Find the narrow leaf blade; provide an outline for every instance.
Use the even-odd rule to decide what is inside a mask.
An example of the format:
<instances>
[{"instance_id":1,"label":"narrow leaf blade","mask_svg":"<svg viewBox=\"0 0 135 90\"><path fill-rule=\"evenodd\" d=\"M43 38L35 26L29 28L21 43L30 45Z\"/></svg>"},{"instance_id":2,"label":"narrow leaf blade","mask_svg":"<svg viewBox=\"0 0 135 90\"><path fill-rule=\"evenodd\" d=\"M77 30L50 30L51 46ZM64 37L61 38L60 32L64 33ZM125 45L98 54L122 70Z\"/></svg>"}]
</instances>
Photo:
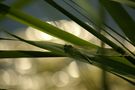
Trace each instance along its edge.
<instances>
[{"instance_id":1,"label":"narrow leaf blade","mask_svg":"<svg viewBox=\"0 0 135 90\"><path fill-rule=\"evenodd\" d=\"M33 51L28 51L14 50L0 50L0 59L7 58L35 58L48 57L63 57L63 56L55 53L49 52Z\"/></svg>"},{"instance_id":2,"label":"narrow leaf blade","mask_svg":"<svg viewBox=\"0 0 135 90\"><path fill-rule=\"evenodd\" d=\"M135 43L135 34L134 36L135 30L135 21L133 20L122 6L122 5L116 2L109 0L100 0L101 2L101 3L110 14L115 21L119 26L128 38L134 43Z\"/></svg>"}]
</instances>

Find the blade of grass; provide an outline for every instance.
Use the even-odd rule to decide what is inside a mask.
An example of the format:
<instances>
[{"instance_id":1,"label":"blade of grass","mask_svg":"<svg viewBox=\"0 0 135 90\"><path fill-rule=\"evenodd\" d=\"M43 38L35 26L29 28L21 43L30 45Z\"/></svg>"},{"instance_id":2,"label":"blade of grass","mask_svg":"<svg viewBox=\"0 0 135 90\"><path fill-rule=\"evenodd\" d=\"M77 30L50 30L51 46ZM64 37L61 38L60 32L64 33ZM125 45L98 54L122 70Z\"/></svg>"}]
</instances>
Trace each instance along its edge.
<instances>
[{"instance_id":1,"label":"blade of grass","mask_svg":"<svg viewBox=\"0 0 135 90\"><path fill-rule=\"evenodd\" d=\"M131 77L134 77L135 75L133 71L134 70L133 67L132 68L129 66L119 62L118 64L116 64L117 61L113 61L113 63L110 62L112 60L105 57L104 58L102 56L103 60L101 59L101 57L97 57L97 56L93 58L91 58L95 60L95 62L98 62L98 64L96 64L100 66L100 65L106 65L106 67L108 67L108 68L106 68L108 71L111 71L112 70L113 71L113 70L120 73L124 74ZM120 69L118 69L119 68L118 65L120 63L120 67L122 65L122 67L126 67L123 69L120 68ZM106 62L105 60L107 60L108 62ZM127 68L126 70L125 68ZM106 64L103 63L106 63ZM117 67L114 67L117 66ZM113 69L112 68L113 67ZM116 68L118 68L116 69ZM125 69L125 71L124 70ZM22 40L23 41L23 40ZM25 40L24 41L25 41ZM120 60L120 59L119 59ZM122 60L123 61L123 60ZM104 61L105 61L105 62ZM124 65L124 66L123 65ZM111 68L110 67L111 67ZM115 69L114 68L115 68ZM130 69L129 69L130 68ZM117 69L118 69L118 70ZM129 73L129 74L128 74Z\"/></svg>"},{"instance_id":2,"label":"blade of grass","mask_svg":"<svg viewBox=\"0 0 135 90\"><path fill-rule=\"evenodd\" d=\"M76 11L85 18L92 23L92 24L96 26L96 28L102 29L104 31L115 40L122 46L131 54L135 56L133 52L132 52L122 43L116 38L108 32L102 27L101 26L100 24L97 24L94 22L88 17L83 14L82 13L82 12L78 10L68 3L69 2L63 1L64 2L68 5L73 9ZM133 43L125 38L121 35L108 26L105 24L105 28L106 27L110 29L115 33L119 35L119 36L123 38L127 41L133 45ZM70 1L73 3L78 6L78 7L82 9L86 12L88 11L86 11L73 1ZM102 21L101 25L103 23ZM135 46L135 45L134 44L134 46Z\"/></svg>"},{"instance_id":3,"label":"blade of grass","mask_svg":"<svg viewBox=\"0 0 135 90\"><path fill-rule=\"evenodd\" d=\"M54 42L40 41L36 41L26 40L18 36L14 35L12 36L18 39L3 38L0 39L0 40L4 40L17 41L22 41L32 45L36 46L40 48L46 49L52 51L54 50L54 52L58 52L58 50L60 54L60 52L63 53L63 45L62 44L52 43ZM100 56L102 55L96 53L97 51L97 49L86 48L82 46L83 47L79 47L77 46L78 49L82 52L87 52L83 54L85 54L89 53L89 54L97 56L95 55ZM114 49L105 48L104 49L106 52L107 53L103 56L112 57L114 56L115 57L119 56L117 57L123 57L123 55L121 55L113 50ZM98 48L98 50L102 50L104 48Z\"/></svg>"},{"instance_id":4,"label":"blade of grass","mask_svg":"<svg viewBox=\"0 0 135 90\"><path fill-rule=\"evenodd\" d=\"M44 41L36 41L26 40L20 37L13 34L7 32L7 33L16 38L18 39L1 38L3 39L1 40L9 40L18 41L22 41L27 43L38 47L41 48L51 51L59 53L63 53L64 51L63 52L64 47L63 46L65 45L50 42ZM99 54L95 53L97 52L96 48L95 50L91 50L91 48L87 48L87 51L85 48L81 47L77 47L82 53L83 51L83 54L95 56L100 56L115 57L123 57L123 55L121 55L113 50L114 49L109 49L105 48L104 49L102 48L97 49L99 50L104 50L106 54L104 55Z\"/></svg>"},{"instance_id":5,"label":"blade of grass","mask_svg":"<svg viewBox=\"0 0 135 90\"><path fill-rule=\"evenodd\" d=\"M108 32L103 28L99 27L96 23L91 20L87 12L83 7L79 6L79 4L78 4L72 0L69 1L72 3L85 12L85 15L79 10L74 7L67 2L65 0L64 2L68 4L66 5L68 5L74 9L76 11L90 22L97 27L102 29L103 30L109 35L112 35L108 33L110 32ZM135 44L123 36L117 32L115 31L117 30L115 30L109 26L107 24L103 23L104 27L108 28L109 29L117 35L119 36L134 46L135 46ZM112 38L113 38L113 37L112 36Z\"/></svg>"},{"instance_id":6,"label":"blade of grass","mask_svg":"<svg viewBox=\"0 0 135 90\"><path fill-rule=\"evenodd\" d=\"M82 56L83 52L82 54L81 52L81 55L81 56L79 56L81 61L84 62L88 61L86 59L87 59L92 60L92 64L97 66L101 68L102 65L107 68L104 69L110 72L117 72L117 74L120 70L120 74L125 75L129 77L135 78L133 76L134 72L132 71L134 67L132 64L127 61L122 57L114 57L116 58L112 57L105 56L95 55L90 55L88 52L89 56L87 56L87 58L85 58L85 55ZM70 56L71 58L75 58L75 60L77 56L77 60L78 59L78 55L79 55L80 55L80 54L79 54L73 51L71 50L73 49L67 49L65 50L70 50L68 51L68 54L72 54ZM30 42L26 40L24 40L20 38L13 35L11 35L17 38L22 41L26 42L30 44L35 45L35 42L30 41L32 42ZM57 52L56 51L56 49L52 47L48 47L50 48L52 48L48 50L53 51ZM64 50L64 46L61 46L61 51L62 49L64 53L65 48ZM38 43L37 46L39 45L41 47L46 46L44 43L43 46ZM58 55L67 56L67 54L59 54ZM120 69L116 69L118 68L118 65L119 63L121 68ZM130 70L126 70L128 69L130 68ZM122 68L125 67L124 69ZM51 46L50 44L49 46ZM58 45L57 47L59 47ZM70 51L71 51L70 53L69 51ZM53 54L56 54L57 55L56 53ZM75 55L75 56L72 56L74 55ZM78 52L78 49L77 51ZM77 55L76 55L75 54L77 54ZM123 71L124 70L126 71ZM127 74L128 73L130 74Z\"/></svg>"},{"instance_id":7,"label":"blade of grass","mask_svg":"<svg viewBox=\"0 0 135 90\"><path fill-rule=\"evenodd\" d=\"M112 54L112 55L107 55L107 53L110 53L108 51L106 51L106 49L103 49L104 50L104 55L103 54L92 54L93 53L87 52L87 51L83 51L70 45L64 45L64 51L65 51L65 53L68 53L70 56L77 58L77 56L78 56L78 58L83 58L84 57L86 59L86 57L102 57L103 56L103 57L113 58L114 59L114 61L117 61L117 62L123 63L133 67L132 66L135 67L135 65L133 65L125 59L124 59L124 56L121 56L116 54ZM78 55L80 55L80 57ZM76 55L76 54L78 54ZM121 60L123 60L121 61ZM116 56L115 55L116 55Z\"/></svg>"},{"instance_id":8,"label":"blade of grass","mask_svg":"<svg viewBox=\"0 0 135 90\"><path fill-rule=\"evenodd\" d=\"M27 40L13 34L7 32L7 33L16 38L18 39L12 39L11 40L18 41L19 40L27 43L38 47L41 48L49 50L55 52L63 53L63 45L62 44L52 43L54 42L40 41L35 41ZM107 53L103 56L109 56L107 57L114 56L114 57L117 56L122 57L125 55L122 55L116 52L112 49L104 48L105 49L101 48L98 48L99 52L101 50L105 50L106 52ZM101 55L96 53L97 51L97 49L92 49L88 47L87 49L84 45L84 47L82 46L80 47L76 46L78 47L80 51L85 52L87 52L85 54L89 53L90 54L95 55L99 55L99 56ZM6 38L6 39L3 40L9 40L11 39Z\"/></svg>"},{"instance_id":9,"label":"blade of grass","mask_svg":"<svg viewBox=\"0 0 135 90\"><path fill-rule=\"evenodd\" d=\"M117 59L113 57L111 58L102 56L100 57L95 57L94 59L97 64L100 64L96 66L99 66L97 67L103 68L108 71L112 73L114 72L125 76L129 77L133 79L135 79L135 72L134 71L135 67L133 65L133 67L123 63L119 62L118 62L114 59ZM124 58L118 58L122 60ZM130 70L132 71L129 71Z\"/></svg>"},{"instance_id":10,"label":"blade of grass","mask_svg":"<svg viewBox=\"0 0 135 90\"><path fill-rule=\"evenodd\" d=\"M105 27L109 29L117 35L119 36L128 42L132 45L135 46L135 44L125 37L124 36L120 34L115 30L106 24L105 25L104 23Z\"/></svg>"},{"instance_id":11,"label":"blade of grass","mask_svg":"<svg viewBox=\"0 0 135 90\"><path fill-rule=\"evenodd\" d=\"M122 30L129 39L134 43L135 43L135 34L134 36L135 30L134 32L135 28L135 24L134 20L133 20L122 6L122 5L113 1L107 0L100 0L101 3L109 13L112 17Z\"/></svg>"},{"instance_id":12,"label":"blade of grass","mask_svg":"<svg viewBox=\"0 0 135 90\"><path fill-rule=\"evenodd\" d=\"M84 46L93 48L97 48L99 46L93 45L95 44L89 43L89 42L82 39L69 33L58 28L54 26L40 20L21 11L14 8L10 8L9 6L2 4L0 4L0 7L6 7L7 16L12 19L15 20L19 21L20 22L29 26L31 26L41 31L51 35L59 38L66 41L79 46Z\"/></svg>"},{"instance_id":13,"label":"blade of grass","mask_svg":"<svg viewBox=\"0 0 135 90\"><path fill-rule=\"evenodd\" d=\"M66 41L70 42L76 45L89 47L94 48L98 47L94 45L75 36L59 29L47 23L41 21L33 17L28 15L13 8L11 8L9 7L5 5L1 4L0 6L7 7L9 8L5 8L8 10L5 11L8 11L9 16L10 16L20 21L25 24L30 25L37 28L42 31L44 32L48 32L47 33L60 38L65 40ZM121 53L125 54L125 50L124 52L119 46L118 48L115 44L114 46L114 43L109 44L112 45L115 49L116 50ZM100 36L102 37L104 36L102 36L93 30L96 35L100 37ZM111 41L107 40L108 43L111 43L109 42ZM92 28L89 28L89 25L88 28L90 29ZM84 24L85 26L87 25L85 24ZM106 40L105 38L104 42ZM10 11L9 9L10 8Z\"/></svg>"},{"instance_id":14,"label":"blade of grass","mask_svg":"<svg viewBox=\"0 0 135 90\"><path fill-rule=\"evenodd\" d=\"M9 33L11 35L16 38L18 39L3 38L0 38L0 40L16 41L23 41L24 42L38 47L41 48L51 51L55 52L59 52L60 54L60 52L63 53L64 51L63 50L64 48L63 47L64 45L51 42L43 41L36 41L26 40L20 37L13 34ZM87 48L87 51L85 48L81 47L77 47L80 51L87 55L100 56L115 57L123 57L123 55L121 55L113 50L114 49L103 48L105 49L102 48L98 48L100 49L98 50L103 49L106 53L107 54L103 55L95 53L98 51L96 49L94 50L89 49L91 48ZM87 54L88 53L90 54Z\"/></svg>"},{"instance_id":15,"label":"blade of grass","mask_svg":"<svg viewBox=\"0 0 135 90\"><path fill-rule=\"evenodd\" d=\"M10 35L20 40L19 40L27 43L54 52L54 53L63 54L64 52L63 52L63 48L61 48L62 46L60 44L56 44L57 43L41 42L39 41L39 42L38 41L37 42L31 41L30 40L25 40L25 39L19 37L13 34L10 33L9 32L5 32L8 33ZM40 43L39 43L40 42Z\"/></svg>"},{"instance_id":16,"label":"blade of grass","mask_svg":"<svg viewBox=\"0 0 135 90\"><path fill-rule=\"evenodd\" d=\"M7 58L40 58L53 57L65 57L62 55L50 52L46 52L36 51L28 51L14 50L0 50L0 59Z\"/></svg>"},{"instance_id":17,"label":"blade of grass","mask_svg":"<svg viewBox=\"0 0 135 90\"><path fill-rule=\"evenodd\" d=\"M97 32L92 28L90 26L83 22L75 16L66 10L62 7L52 0L44 0L55 8L59 10L61 12L73 20L88 31L89 32L91 33L98 38L110 46L115 50L123 55L126 55L127 53L125 50L114 43L98 32ZM135 61L134 56L127 56L129 57L125 56L125 58L129 60L129 61L135 65Z\"/></svg>"},{"instance_id":18,"label":"blade of grass","mask_svg":"<svg viewBox=\"0 0 135 90\"><path fill-rule=\"evenodd\" d=\"M98 56L90 55L82 54L84 53L78 50L78 49L71 46L71 45L68 45L64 46L64 48L65 54L66 52L69 56L70 57L75 59L78 60L92 64L97 66L103 69L104 69L109 72L114 73L112 72L118 73L122 75L124 75L128 77L133 78L135 79L135 74L134 69L135 71L135 66L128 62L127 61L127 60L122 57L112 57L102 56L104 55Z\"/></svg>"}]
</instances>

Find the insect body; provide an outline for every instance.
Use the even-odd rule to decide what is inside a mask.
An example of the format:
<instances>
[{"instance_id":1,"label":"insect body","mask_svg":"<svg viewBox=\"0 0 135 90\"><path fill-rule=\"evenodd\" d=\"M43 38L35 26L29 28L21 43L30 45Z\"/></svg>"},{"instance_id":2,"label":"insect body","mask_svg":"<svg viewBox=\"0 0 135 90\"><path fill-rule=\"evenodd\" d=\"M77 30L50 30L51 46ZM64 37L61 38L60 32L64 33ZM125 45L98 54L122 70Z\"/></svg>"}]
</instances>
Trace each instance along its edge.
<instances>
[{"instance_id":1,"label":"insect body","mask_svg":"<svg viewBox=\"0 0 135 90\"><path fill-rule=\"evenodd\" d=\"M66 53L71 57L73 58L81 61L84 60L91 64L92 64L92 61L90 59L90 57L86 56L88 55L85 55L75 48L73 46L69 45L64 45L64 49L65 53Z\"/></svg>"}]
</instances>

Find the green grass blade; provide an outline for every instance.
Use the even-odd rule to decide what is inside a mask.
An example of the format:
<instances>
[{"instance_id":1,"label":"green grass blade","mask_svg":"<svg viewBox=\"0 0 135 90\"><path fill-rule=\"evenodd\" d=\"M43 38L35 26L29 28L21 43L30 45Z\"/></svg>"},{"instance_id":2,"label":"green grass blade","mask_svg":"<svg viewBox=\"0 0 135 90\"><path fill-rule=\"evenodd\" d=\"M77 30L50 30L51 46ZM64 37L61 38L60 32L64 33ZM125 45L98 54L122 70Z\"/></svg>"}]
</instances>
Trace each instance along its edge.
<instances>
[{"instance_id":1,"label":"green grass blade","mask_svg":"<svg viewBox=\"0 0 135 90\"><path fill-rule=\"evenodd\" d=\"M54 26L40 20L21 11L14 8L10 8L9 6L2 4L0 4L0 7L5 7L9 9L6 9L7 16L12 19L15 20L19 21L20 22L29 26L31 26L41 31L56 37L71 43L79 46L87 46L92 48L96 48L99 47L91 43L89 43L89 42L82 39L69 33L58 28Z\"/></svg>"},{"instance_id":2,"label":"green grass blade","mask_svg":"<svg viewBox=\"0 0 135 90\"><path fill-rule=\"evenodd\" d=\"M122 43L116 38L108 32L102 27L100 26L104 23L102 22L101 21L102 21L104 20L100 20L100 22L99 24L99 22L97 23L93 22L89 17L88 15L85 15L79 10L77 9L73 6L67 2L66 1L62 1L64 2L78 13L85 18L94 25L95 25L96 28L101 29L105 32L111 37L115 40L122 46L124 47L122 48L124 48L131 54L135 56L134 53L133 53ZM120 34L118 33L113 29L107 25L104 26L108 28L116 34L120 36L120 37L124 39L130 43L135 46L133 43L126 38ZM85 10L86 14L88 14L88 13L84 8L80 6L76 3L74 1L70 1L73 3L83 10L84 12ZM100 12L102 12L101 10ZM102 18L102 17L101 16L101 18Z\"/></svg>"},{"instance_id":3,"label":"green grass blade","mask_svg":"<svg viewBox=\"0 0 135 90\"><path fill-rule=\"evenodd\" d=\"M135 42L135 34L134 36L135 30L134 32L135 28L135 24L134 20L133 20L122 6L122 5L116 2L108 0L100 0L101 2L101 3L110 14L115 21L125 34L134 44Z\"/></svg>"},{"instance_id":4,"label":"green grass blade","mask_svg":"<svg viewBox=\"0 0 135 90\"><path fill-rule=\"evenodd\" d=\"M102 56L100 57L95 57L94 59L97 64L100 64L97 66L100 66L100 68L104 67L104 69L108 71L113 73L113 72L129 77L135 79L135 74L134 69L135 71L135 66L130 65L116 61L116 58L112 57L112 58ZM123 58L122 58L116 57L120 60L125 59Z\"/></svg>"},{"instance_id":5,"label":"green grass blade","mask_svg":"<svg viewBox=\"0 0 135 90\"><path fill-rule=\"evenodd\" d=\"M112 73L116 72L114 73L118 73L120 74L128 77L133 78L135 79L135 74L134 69L135 71L135 66L133 65L124 58L122 57L117 57L111 56L113 57L101 56L103 55L99 56L98 55L96 56L97 55L84 54L84 52L80 51L76 48L75 48L70 45L68 45L64 46L64 48L65 54L66 52L69 56L70 57L74 58L74 59L89 63L93 65L95 65L106 70L107 71Z\"/></svg>"},{"instance_id":6,"label":"green grass blade","mask_svg":"<svg viewBox=\"0 0 135 90\"><path fill-rule=\"evenodd\" d=\"M113 57L112 55L112 57L97 55L90 55L90 53L87 54L87 58L85 56L83 52L81 54L79 53L78 55L78 49L77 52L71 49L66 49L69 50L68 53L69 54L71 55L69 56L76 59L77 56L77 61L79 57L80 61L89 63L86 61L88 60L86 59L92 60L92 64L97 66L101 68L104 66L106 68L102 68L110 72L116 72L123 75L133 78L135 78L134 75L135 77L135 72L132 71L135 69L133 65L125 59L122 57ZM11 35L24 42L34 45L44 48L46 48L51 51L56 51L54 52L59 51L55 48L53 48L54 46L51 47L48 47L52 45L45 46L47 45L45 44L39 45L42 43L38 42L28 41L21 38L17 36L10 34ZM61 52L65 52L64 46L63 45L61 46L57 45L59 46L55 46L55 47L58 47L56 48L61 47L59 49L64 51ZM67 56L67 52L66 54L59 54L57 55Z\"/></svg>"},{"instance_id":7,"label":"green grass blade","mask_svg":"<svg viewBox=\"0 0 135 90\"><path fill-rule=\"evenodd\" d=\"M15 35L8 32L7 31L8 34L20 40L21 41L22 41L27 43L38 47L44 49L51 51L55 53L62 54L64 53L63 50L64 49L60 47L63 47L59 44L47 42L34 41L26 40Z\"/></svg>"},{"instance_id":8,"label":"green grass blade","mask_svg":"<svg viewBox=\"0 0 135 90\"><path fill-rule=\"evenodd\" d=\"M65 48L63 47L64 45L51 42L43 41L36 41L26 40L20 37L13 34L7 32L7 33L16 38L18 39L16 39L2 38L2 40L7 40L18 41L22 41L32 45L36 46L40 48L47 49L47 50L59 53L64 53L63 49ZM98 48L98 51L104 50L105 51L105 55L103 56L112 57L114 56L115 58L117 56L122 57L124 56L116 52L112 49L104 48ZM88 55L91 54L89 55L102 56L99 54L97 54L97 49L92 49L88 47L87 48L82 46L83 47L78 47L77 45L77 47L81 52L85 52L83 53Z\"/></svg>"},{"instance_id":9,"label":"green grass blade","mask_svg":"<svg viewBox=\"0 0 135 90\"><path fill-rule=\"evenodd\" d=\"M98 26L100 25L98 25L94 22L93 22L89 16L87 11L85 9L75 2L71 0L70 2L74 4L83 11L85 12L85 14L81 12L81 11L77 9L73 6L67 2L65 0L64 2L78 13L85 18L94 25L98 28L99 28L100 28L113 38L110 33L105 30L104 28L100 27ZM120 34L115 30L106 24L102 23L104 26L105 27L109 29L117 35L119 36L134 46L135 46L135 44L122 35ZM115 40L116 40L116 39L115 38Z\"/></svg>"},{"instance_id":10,"label":"green grass blade","mask_svg":"<svg viewBox=\"0 0 135 90\"><path fill-rule=\"evenodd\" d=\"M117 31L106 24L105 23L105 27L109 29L117 35L121 37L123 39L130 43L131 45L135 46L135 43L134 43L122 35L117 32Z\"/></svg>"},{"instance_id":11,"label":"green grass blade","mask_svg":"<svg viewBox=\"0 0 135 90\"><path fill-rule=\"evenodd\" d=\"M14 37L18 39L3 38L0 38L0 40L4 40L17 41L22 41L32 45L36 46L40 48L46 49L54 52L58 52L61 53L59 52L63 53L64 51L63 52L64 46L63 48L64 45L51 42L43 41L36 41L26 40L20 37L10 33L7 33ZM118 56L122 57L122 55L121 55L113 50L114 49L103 48L105 49L101 48L98 48L98 51L103 50L105 50L105 55L104 56L111 57L115 56L114 57ZM95 49L92 50L91 48L81 47L76 47L82 52L87 52L83 54L85 54L89 55L90 54L94 56L94 55L97 56L102 56L99 54L95 54L97 53L97 49L93 50Z\"/></svg>"},{"instance_id":12,"label":"green grass blade","mask_svg":"<svg viewBox=\"0 0 135 90\"><path fill-rule=\"evenodd\" d=\"M32 16L28 15L27 14L13 8L11 8L5 5L1 4L0 5L2 7L6 7L6 11L7 11L9 17L13 19L17 20L27 25L29 25L34 27L42 31L52 35L59 38L69 42L76 45L81 46L85 46L91 48L91 49L96 48L98 47L90 43L75 36L71 34L61 30L61 29L55 27L38 19ZM116 45L108 40L109 39L104 38L104 36L102 36L98 33L93 30L93 29L88 26L87 28L91 30L92 30L95 35L103 40L113 47L114 49L122 54L123 54L127 53L121 48ZM133 58L131 57L127 58L132 62L134 63ZM87 26L86 25L86 24L83 23L83 25Z\"/></svg>"},{"instance_id":13,"label":"green grass blade","mask_svg":"<svg viewBox=\"0 0 135 90\"><path fill-rule=\"evenodd\" d=\"M120 63L122 62L118 62L112 57L113 58L103 57L96 57L95 60L97 63L98 64L100 64L96 66L98 66L102 68L102 67L106 70L114 74L115 73L126 76L126 77L130 78L135 79L135 72L134 71L135 67L130 66L126 64ZM103 62L99 61L102 60L103 60ZM109 60L111 61L108 61Z\"/></svg>"},{"instance_id":14,"label":"green grass blade","mask_svg":"<svg viewBox=\"0 0 135 90\"><path fill-rule=\"evenodd\" d=\"M75 16L66 10L62 7L60 6L52 0L44 0L55 8L57 9L64 14L73 20L77 23L84 28L89 32L91 33L98 38L106 43L114 48L115 50L119 48L120 49L120 47L119 47L115 44L99 33L95 31L95 30L85 23L83 22ZM121 50L122 52L123 52L123 50ZM124 53L125 53L126 52L124 52ZM119 50L119 51L120 51L120 50Z\"/></svg>"},{"instance_id":15,"label":"green grass blade","mask_svg":"<svg viewBox=\"0 0 135 90\"><path fill-rule=\"evenodd\" d=\"M109 72L113 73L113 72L117 73L121 75L123 75L127 77L129 77L135 79L135 72L134 69L135 71L135 66L130 65L132 64L129 65L129 63L122 63L118 61L115 60L119 59L120 60L126 60L123 58L117 57L117 59L116 58L112 57L103 57L105 56L97 57L99 56L93 58L96 64L94 64L101 68L103 68Z\"/></svg>"},{"instance_id":16,"label":"green grass blade","mask_svg":"<svg viewBox=\"0 0 135 90\"><path fill-rule=\"evenodd\" d=\"M14 35L10 33L13 37L18 38L16 39L4 38L0 38L0 40L4 40L17 41L22 41L32 45L36 46L40 48L46 49L54 52L58 52L61 53L59 52L63 53L63 49L65 49L63 47L64 45L51 42L43 41L36 41L26 40L18 36ZM98 51L103 50L107 51L106 52L105 56L109 56L107 57L114 56L122 56L122 55L116 52L112 49L106 48L102 49L104 48L98 48ZM90 53L88 54L97 55L96 52L97 54L97 49L92 49L88 47L86 48L85 46L83 47L84 46L80 47L77 46L78 49L83 52L87 52L83 54L85 54ZM98 55L100 56L99 53Z\"/></svg>"},{"instance_id":17,"label":"green grass blade","mask_svg":"<svg viewBox=\"0 0 135 90\"><path fill-rule=\"evenodd\" d=\"M104 36L98 32L96 31L88 25L87 24L83 22L75 16L66 10L62 7L52 0L44 0L55 8L59 10L61 12L73 20L88 31L89 32L91 33L98 38L110 46L116 51L122 54L123 55L127 54L127 53L124 49L120 47L116 44L111 41ZM126 57L125 55L126 60L127 59L134 64L135 64L135 61L134 56L130 56Z\"/></svg>"},{"instance_id":18,"label":"green grass blade","mask_svg":"<svg viewBox=\"0 0 135 90\"><path fill-rule=\"evenodd\" d=\"M28 51L14 50L0 50L0 59L9 58L40 58L45 57L43 58L48 57L63 57L63 55L55 54L57 53L48 52L34 51Z\"/></svg>"}]
</instances>

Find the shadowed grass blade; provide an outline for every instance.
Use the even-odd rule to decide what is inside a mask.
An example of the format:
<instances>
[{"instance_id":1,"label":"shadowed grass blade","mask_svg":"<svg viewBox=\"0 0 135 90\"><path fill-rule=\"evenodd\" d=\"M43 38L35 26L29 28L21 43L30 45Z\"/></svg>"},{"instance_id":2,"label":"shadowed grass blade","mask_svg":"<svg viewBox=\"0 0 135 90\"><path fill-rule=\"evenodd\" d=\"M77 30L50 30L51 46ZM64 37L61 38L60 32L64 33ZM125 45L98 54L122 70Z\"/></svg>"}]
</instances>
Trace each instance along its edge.
<instances>
[{"instance_id":1,"label":"shadowed grass blade","mask_svg":"<svg viewBox=\"0 0 135 90\"><path fill-rule=\"evenodd\" d=\"M14 50L0 50L0 59L7 58L39 58L52 57L63 57L63 56L55 53L49 52L33 51L28 51Z\"/></svg>"},{"instance_id":2,"label":"shadowed grass blade","mask_svg":"<svg viewBox=\"0 0 135 90\"><path fill-rule=\"evenodd\" d=\"M105 56L99 55L101 56L96 55L98 56L94 55L88 55L87 53L87 55L80 51L76 48L75 48L70 45L66 45L65 47L64 45L64 49L65 53L66 53L70 56L69 57L73 58L77 60L89 63L93 65L95 65L106 70L107 71L113 73L118 73L122 75L124 75L128 77L133 78L135 79L135 74L134 69L135 71L135 66L133 65L125 59L122 57L112 57L114 56L110 57Z\"/></svg>"},{"instance_id":3,"label":"shadowed grass blade","mask_svg":"<svg viewBox=\"0 0 135 90\"><path fill-rule=\"evenodd\" d=\"M98 23L96 23L91 20L91 18L90 19L88 15L84 15L81 11L75 8L74 6L71 5L71 4L63 0L63 2L65 2L69 6L85 18L90 22L97 27L96 28L102 29L104 31L115 40L122 46L131 54L135 56L134 53L131 52L127 47L116 38L115 38L116 37L111 34L102 27L99 26L102 25L103 22L102 23L98 25ZM123 36L115 31L115 30L110 27L108 25L104 24L106 28L109 28L111 31L113 31L113 32L130 43L135 46L133 43ZM86 14L88 14L88 12L82 7L80 6L75 2L71 0L71 2L78 6L80 8L87 13ZM103 20L102 20L103 21Z\"/></svg>"},{"instance_id":4,"label":"shadowed grass blade","mask_svg":"<svg viewBox=\"0 0 135 90\"><path fill-rule=\"evenodd\" d=\"M21 41L26 42L27 43L38 47L44 49L51 51L55 53L62 54L64 54L63 50L64 49L60 47L63 47L59 44L58 44L47 42L34 41L26 40L15 35L7 32L8 34L20 40Z\"/></svg>"},{"instance_id":5,"label":"shadowed grass blade","mask_svg":"<svg viewBox=\"0 0 135 90\"><path fill-rule=\"evenodd\" d=\"M131 18L127 12L122 6L122 5L116 2L109 0L100 0L101 3L109 13L118 25L129 39L134 43L135 43L135 34L134 36L135 30L135 21Z\"/></svg>"},{"instance_id":6,"label":"shadowed grass blade","mask_svg":"<svg viewBox=\"0 0 135 90\"><path fill-rule=\"evenodd\" d=\"M55 8L57 9L65 15L72 19L73 20L88 31L89 32L91 33L98 38L110 46L116 51L122 54L123 55L127 54L127 52L122 48L116 44L111 41L107 38L98 32L96 31L88 25L87 24L83 22L74 15L72 14L62 7L55 2L53 1L55 0L44 0ZM135 65L135 61L134 56L127 56L129 57L125 56L124 55L125 58L129 60L129 61Z\"/></svg>"},{"instance_id":7,"label":"shadowed grass blade","mask_svg":"<svg viewBox=\"0 0 135 90\"><path fill-rule=\"evenodd\" d=\"M68 53L69 57L73 58L78 60L79 57L79 60L83 62L87 62L88 64L87 60L91 60L92 61L91 64L94 65L95 65L106 70L107 71L112 73L113 72L121 74L131 78L135 78L135 71L134 73L135 66L132 65L132 64L122 57L113 57L112 55L112 57L97 55L90 55L90 53L89 53L85 55L83 52L79 51L77 50L79 49L75 49L64 47L64 45L61 46L54 46L58 48L59 47L60 47L59 49L63 51L61 52L65 52L62 54L63 53L59 54L53 53L53 55L67 56ZM9 34L24 42L34 45L38 46L38 45L43 48L46 48L50 50L50 51L54 51L57 52L57 49L52 47L48 47L50 46L52 46L48 44L49 46L45 46L47 45L45 44L40 45L41 44L37 42L35 45L35 42L25 40L11 34ZM24 56L29 57L33 56L36 54L31 54L35 52L32 52L30 55L30 52L28 53L25 52L26 55ZM49 54L48 53L47 51L47 54L48 55L51 55ZM11 53L11 51L8 52ZM42 53L41 55L43 55ZM23 52L24 54L24 51ZM21 54L22 56L22 53Z\"/></svg>"}]
</instances>

